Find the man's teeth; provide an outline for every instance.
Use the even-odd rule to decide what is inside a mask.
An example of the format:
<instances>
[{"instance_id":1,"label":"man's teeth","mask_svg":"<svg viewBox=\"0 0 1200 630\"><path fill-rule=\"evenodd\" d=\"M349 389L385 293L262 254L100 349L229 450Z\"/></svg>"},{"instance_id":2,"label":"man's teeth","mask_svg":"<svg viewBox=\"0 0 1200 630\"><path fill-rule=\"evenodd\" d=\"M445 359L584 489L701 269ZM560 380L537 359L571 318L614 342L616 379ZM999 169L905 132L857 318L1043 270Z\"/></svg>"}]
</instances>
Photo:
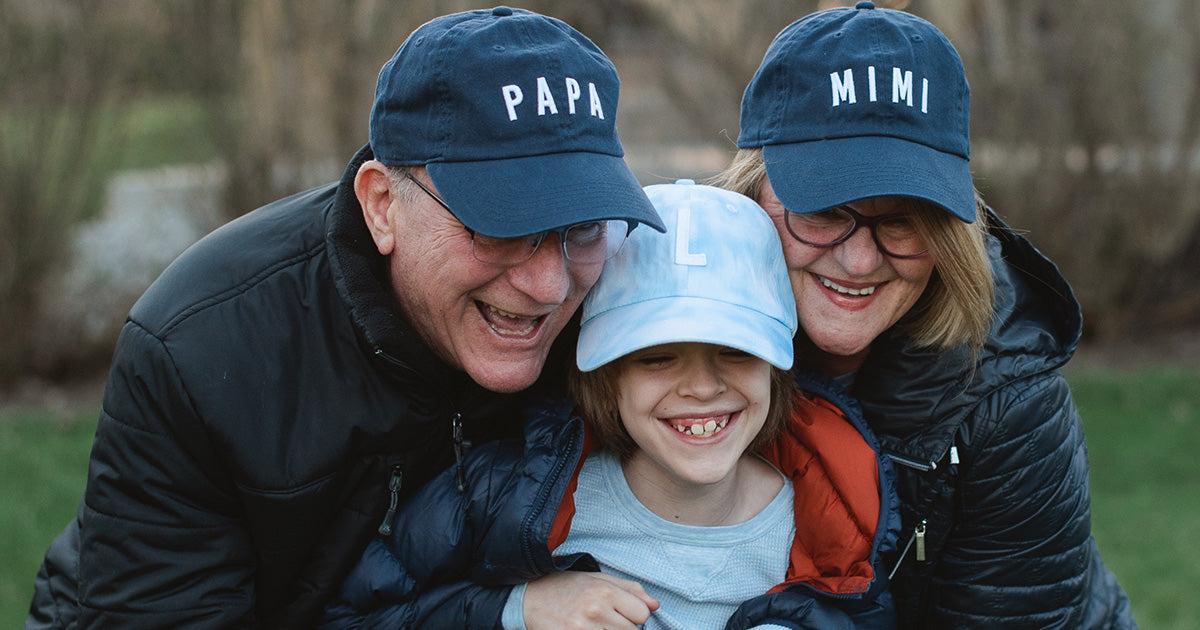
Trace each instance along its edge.
<instances>
[{"instance_id":1,"label":"man's teeth","mask_svg":"<svg viewBox=\"0 0 1200 630\"><path fill-rule=\"evenodd\" d=\"M504 311L488 305L489 314L509 321L515 326L513 327L502 328L497 326L497 322L490 319L486 320L490 327L499 334L513 336L522 336L527 335L533 331L539 322L539 318L534 318L526 317Z\"/></svg>"},{"instance_id":2,"label":"man's teeth","mask_svg":"<svg viewBox=\"0 0 1200 630\"><path fill-rule=\"evenodd\" d=\"M873 294L877 286L872 286L859 289L848 288L837 284L828 279L823 277L819 277L821 283L826 287L839 293L855 296L864 296Z\"/></svg>"},{"instance_id":3,"label":"man's teeth","mask_svg":"<svg viewBox=\"0 0 1200 630\"><path fill-rule=\"evenodd\" d=\"M698 437L709 437L719 432L727 426L730 418L726 417L718 421L714 419L710 419L703 423L699 422L688 424L675 424L674 427L681 433L688 434Z\"/></svg>"}]
</instances>

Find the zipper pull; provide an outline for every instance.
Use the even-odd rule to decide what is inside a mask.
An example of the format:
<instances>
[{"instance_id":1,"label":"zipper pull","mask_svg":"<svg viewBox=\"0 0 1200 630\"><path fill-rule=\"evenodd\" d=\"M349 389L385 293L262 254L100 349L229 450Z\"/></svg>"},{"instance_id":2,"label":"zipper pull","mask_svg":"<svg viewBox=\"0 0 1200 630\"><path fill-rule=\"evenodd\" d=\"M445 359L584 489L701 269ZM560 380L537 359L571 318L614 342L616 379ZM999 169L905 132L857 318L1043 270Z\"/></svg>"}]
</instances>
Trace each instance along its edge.
<instances>
[{"instance_id":1,"label":"zipper pull","mask_svg":"<svg viewBox=\"0 0 1200 630\"><path fill-rule=\"evenodd\" d=\"M889 581L893 578L900 567L911 548L916 547L915 552L915 560L919 562L926 561L925 536L927 520L922 520L920 524L915 527L913 535L908 540L888 576Z\"/></svg>"},{"instance_id":2,"label":"zipper pull","mask_svg":"<svg viewBox=\"0 0 1200 630\"><path fill-rule=\"evenodd\" d=\"M465 450L470 447L470 443L463 440L463 436L461 418L461 413L456 412L452 418L452 431L453 445L456 461L456 480L458 492L461 494L466 491L466 481L464 461Z\"/></svg>"},{"instance_id":3,"label":"zipper pull","mask_svg":"<svg viewBox=\"0 0 1200 630\"><path fill-rule=\"evenodd\" d=\"M392 471L388 486L390 497L390 504L382 522L378 528L378 533L384 536L390 536L393 530L392 523L398 508L399 500L399 492L402 486L402 478L403 474L401 465L393 465Z\"/></svg>"}]
</instances>

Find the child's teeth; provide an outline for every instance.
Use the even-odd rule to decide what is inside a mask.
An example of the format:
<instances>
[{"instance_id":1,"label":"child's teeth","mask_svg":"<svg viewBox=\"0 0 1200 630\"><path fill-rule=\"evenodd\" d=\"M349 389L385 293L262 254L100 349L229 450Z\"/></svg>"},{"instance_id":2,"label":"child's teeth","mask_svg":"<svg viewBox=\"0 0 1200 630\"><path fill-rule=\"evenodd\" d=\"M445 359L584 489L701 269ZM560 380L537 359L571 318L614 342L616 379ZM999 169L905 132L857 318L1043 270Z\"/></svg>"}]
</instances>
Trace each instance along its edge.
<instances>
[{"instance_id":1,"label":"child's teeth","mask_svg":"<svg viewBox=\"0 0 1200 630\"><path fill-rule=\"evenodd\" d=\"M688 434L695 436L708 437L720 431L727 426L729 419L726 417L719 421L711 419L703 423L697 422L690 425L675 425L676 430L681 433Z\"/></svg>"}]
</instances>

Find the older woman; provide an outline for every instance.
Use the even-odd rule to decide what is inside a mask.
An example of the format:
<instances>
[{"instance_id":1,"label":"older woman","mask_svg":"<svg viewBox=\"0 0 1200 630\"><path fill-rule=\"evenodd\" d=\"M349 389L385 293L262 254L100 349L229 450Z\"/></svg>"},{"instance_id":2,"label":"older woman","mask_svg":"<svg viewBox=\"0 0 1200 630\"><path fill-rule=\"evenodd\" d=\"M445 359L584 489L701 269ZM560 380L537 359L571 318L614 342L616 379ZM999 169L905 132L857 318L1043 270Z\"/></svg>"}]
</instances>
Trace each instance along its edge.
<instances>
[{"instance_id":1,"label":"older woman","mask_svg":"<svg viewBox=\"0 0 1200 630\"><path fill-rule=\"evenodd\" d=\"M912 15L860 2L856 7L818 12L793 23L777 36L743 97L738 157L716 183L755 198L776 223L788 263L800 324L796 358L844 385L860 400L867 418L899 470L904 532L892 582L902 628L1012 627L1136 628L1125 594L1101 560L1091 533L1086 451L1081 421L1059 368L1071 357L1079 338L1082 317L1072 292L1053 264L996 218L976 195L968 165L969 90L958 53L934 26Z\"/></svg>"}]
</instances>

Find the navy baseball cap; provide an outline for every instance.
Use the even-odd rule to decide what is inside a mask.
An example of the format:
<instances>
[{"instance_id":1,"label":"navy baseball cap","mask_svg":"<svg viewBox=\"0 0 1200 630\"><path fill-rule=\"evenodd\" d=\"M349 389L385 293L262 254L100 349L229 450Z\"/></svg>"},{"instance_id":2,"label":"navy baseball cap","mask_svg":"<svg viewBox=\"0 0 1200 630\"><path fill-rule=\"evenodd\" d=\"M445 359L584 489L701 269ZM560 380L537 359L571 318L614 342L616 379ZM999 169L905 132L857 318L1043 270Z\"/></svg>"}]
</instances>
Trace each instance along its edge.
<instances>
[{"instance_id":1,"label":"navy baseball cap","mask_svg":"<svg viewBox=\"0 0 1200 630\"><path fill-rule=\"evenodd\" d=\"M595 220L618 219L665 229L627 163L615 128L620 80L612 63L590 40L562 21L521 9L498 7L443 16L426 23L411 34L379 74L369 128L371 148L377 160L392 166L424 165L437 190L460 221L470 229L494 237L520 236Z\"/></svg>"},{"instance_id":2,"label":"navy baseball cap","mask_svg":"<svg viewBox=\"0 0 1200 630\"><path fill-rule=\"evenodd\" d=\"M944 35L930 23L907 12L876 8L872 2L860 2L853 8L832 9L808 15L785 28L774 40L743 95L739 148L761 147L768 177L777 197L790 212L813 213L856 200L880 196L904 196L927 200L969 223L976 217L975 191L969 167L969 88L959 55Z\"/></svg>"}]
</instances>

